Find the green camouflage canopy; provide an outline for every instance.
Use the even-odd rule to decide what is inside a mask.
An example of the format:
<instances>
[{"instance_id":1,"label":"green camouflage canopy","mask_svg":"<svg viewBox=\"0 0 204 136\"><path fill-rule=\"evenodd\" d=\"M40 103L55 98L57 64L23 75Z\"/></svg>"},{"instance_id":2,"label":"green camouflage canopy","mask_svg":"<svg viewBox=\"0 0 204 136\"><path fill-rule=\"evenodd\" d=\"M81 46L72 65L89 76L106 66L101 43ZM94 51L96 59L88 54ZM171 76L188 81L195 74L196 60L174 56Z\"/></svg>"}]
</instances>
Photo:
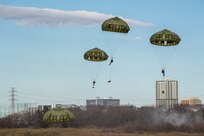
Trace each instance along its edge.
<instances>
[{"instance_id":1,"label":"green camouflage canopy","mask_svg":"<svg viewBox=\"0 0 204 136\"><path fill-rule=\"evenodd\" d=\"M108 57L107 53L102 50L97 48L93 48L93 49L87 51L84 55L84 59L89 61L100 62L104 61L108 59Z\"/></svg>"},{"instance_id":2,"label":"green camouflage canopy","mask_svg":"<svg viewBox=\"0 0 204 136\"><path fill-rule=\"evenodd\" d=\"M150 43L155 45L162 46L173 46L178 45L181 40L179 36L177 34L166 29L163 30L158 32L152 35L150 39Z\"/></svg>"},{"instance_id":3,"label":"green camouflage canopy","mask_svg":"<svg viewBox=\"0 0 204 136\"><path fill-rule=\"evenodd\" d=\"M102 30L105 31L115 32L124 33L128 33L128 32L130 29L127 23L118 17L113 17L115 18L111 18L109 19L104 21L102 25Z\"/></svg>"},{"instance_id":4,"label":"green camouflage canopy","mask_svg":"<svg viewBox=\"0 0 204 136\"><path fill-rule=\"evenodd\" d=\"M44 114L43 118L43 122L44 121L50 124L52 123L56 123L67 122L72 121L75 117L73 113L67 109L62 108L58 107L53 109L52 109Z\"/></svg>"}]
</instances>

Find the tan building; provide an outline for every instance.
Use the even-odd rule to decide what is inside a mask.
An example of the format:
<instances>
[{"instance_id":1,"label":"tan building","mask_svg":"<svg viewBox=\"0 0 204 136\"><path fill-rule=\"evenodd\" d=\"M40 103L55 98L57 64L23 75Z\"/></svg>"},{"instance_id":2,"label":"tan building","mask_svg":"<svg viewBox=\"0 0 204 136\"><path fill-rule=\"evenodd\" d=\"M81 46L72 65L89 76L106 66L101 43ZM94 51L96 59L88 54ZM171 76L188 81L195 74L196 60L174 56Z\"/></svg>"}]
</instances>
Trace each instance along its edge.
<instances>
[{"instance_id":1,"label":"tan building","mask_svg":"<svg viewBox=\"0 0 204 136\"><path fill-rule=\"evenodd\" d=\"M201 105L201 99L200 101L199 97L192 97L194 98L189 98L182 100L181 101L181 105L191 105L192 106Z\"/></svg>"},{"instance_id":2,"label":"tan building","mask_svg":"<svg viewBox=\"0 0 204 136\"><path fill-rule=\"evenodd\" d=\"M190 105L190 99L185 99L180 101L182 102L179 104L184 105Z\"/></svg>"}]
</instances>

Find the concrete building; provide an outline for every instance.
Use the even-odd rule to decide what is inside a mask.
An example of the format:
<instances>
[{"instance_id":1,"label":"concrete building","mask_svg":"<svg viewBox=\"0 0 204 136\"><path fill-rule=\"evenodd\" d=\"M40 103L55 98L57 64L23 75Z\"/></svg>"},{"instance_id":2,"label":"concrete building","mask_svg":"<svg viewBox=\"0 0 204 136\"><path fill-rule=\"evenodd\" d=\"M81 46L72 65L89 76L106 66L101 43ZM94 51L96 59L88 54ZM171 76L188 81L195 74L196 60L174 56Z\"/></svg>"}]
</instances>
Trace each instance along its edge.
<instances>
[{"instance_id":1,"label":"concrete building","mask_svg":"<svg viewBox=\"0 0 204 136\"><path fill-rule=\"evenodd\" d=\"M165 79L165 80L156 81L156 107L170 108L172 108L177 105L178 105L178 81L169 79Z\"/></svg>"},{"instance_id":2,"label":"concrete building","mask_svg":"<svg viewBox=\"0 0 204 136\"><path fill-rule=\"evenodd\" d=\"M38 109L38 107L36 106L32 106L34 107L28 107L27 111L31 113L31 114L35 114Z\"/></svg>"},{"instance_id":3,"label":"concrete building","mask_svg":"<svg viewBox=\"0 0 204 136\"><path fill-rule=\"evenodd\" d=\"M37 104L35 103L16 103L15 106L14 113L21 113L25 111L28 111L29 109L29 107L34 106L36 107ZM12 113L11 106L9 105L0 105L0 117L4 117L8 115L11 115Z\"/></svg>"},{"instance_id":4,"label":"concrete building","mask_svg":"<svg viewBox=\"0 0 204 136\"><path fill-rule=\"evenodd\" d=\"M46 105L38 105L38 109L39 111L48 110L52 109L52 105L50 104Z\"/></svg>"},{"instance_id":5,"label":"concrete building","mask_svg":"<svg viewBox=\"0 0 204 136\"><path fill-rule=\"evenodd\" d=\"M74 108L79 107L75 104L60 104L61 105L61 108ZM60 105L58 104L52 104L52 108L56 108L58 106L56 105Z\"/></svg>"},{"instance_id":6,"label":"concrete building","mask_svg":"<svg viewBox=\"0 0 204 136\"><path fill-rule=\"evenodd\" d=\"M11 110L10 106L6 105L0 105L0 118L3 117L7 116L7 115L11 114Z\"/></svg>"},{"instance_id":7,"label":"concrete building","mask_svg":"<svg viewBox=\"0 0 204 136\"><path fill-rule=\"evenodd\" d=\"M112 106L120 106L120 100L118 99L114 99L110 97L111 98L102 98L98 97L95 99L86 100L86 106L103 106L107 107Z\"/></svg>"},{"instance_id":8,"label":"concrete building","mask_svg":"<svg viewBox=\"0 0 204 136\"><path fill-rule=\"evenodd\" d=\"M35 103L17 103L15 107L15 109L16 107L15 112L19 112L28 110L29 107L35 107L38 105Z\"/></svg>"}]
</instances>

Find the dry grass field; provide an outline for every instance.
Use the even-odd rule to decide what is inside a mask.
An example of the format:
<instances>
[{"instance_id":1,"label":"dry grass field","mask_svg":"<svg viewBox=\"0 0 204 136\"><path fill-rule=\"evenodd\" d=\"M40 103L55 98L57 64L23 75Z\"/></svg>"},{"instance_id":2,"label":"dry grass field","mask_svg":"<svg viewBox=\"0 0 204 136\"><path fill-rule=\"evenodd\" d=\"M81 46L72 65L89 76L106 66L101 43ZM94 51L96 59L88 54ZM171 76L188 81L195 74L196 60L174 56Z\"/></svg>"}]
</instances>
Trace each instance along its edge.
<instances>
[{"instance_id":1,"label":"dry grass field","mask_svg":"<svg viewBox=\"0 0 204 136\"><path fill-rule=\"evenodd\" d=\"M113 129L94 128L57 128L39 129L30 129L27 128L23 129L0 129L0 136L204 136L204 133L190 133L172 132L167 133L161 132L156 133L154 132L140 132L128 133L120 132L119 130Z\"/></svg>"}]
</instances>

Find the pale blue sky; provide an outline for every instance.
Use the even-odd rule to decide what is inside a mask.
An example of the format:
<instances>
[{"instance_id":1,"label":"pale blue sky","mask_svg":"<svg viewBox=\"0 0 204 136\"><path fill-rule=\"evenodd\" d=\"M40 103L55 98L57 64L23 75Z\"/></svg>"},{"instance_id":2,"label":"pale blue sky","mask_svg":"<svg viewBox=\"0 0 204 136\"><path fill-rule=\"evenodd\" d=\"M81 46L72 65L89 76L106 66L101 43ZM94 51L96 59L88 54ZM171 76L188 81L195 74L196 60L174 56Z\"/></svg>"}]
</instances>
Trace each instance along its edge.
<instances>
[{"instance_id":1,"label":"pale blue sky","mask_svg":"<svg viewBox=\"0 0 204 136\"><path fill-rule=\"evenodd\" d=\"M203 84L204 70L204 48L203 44L204 34L204 7L204 0L156 0L152 1L148 0L130 0L126 1L118 0L49 0L45 1L39 0L0 0L0 100L0 104L8 103L10 87L16 87L18 102L27 102L50 103L62 102L72 104L85 104L85 100L98 96L106 98L108 97L119 98L122 104L133 104L137 106L146 105L153 105L155 102L155 81L163 79L161 73L161 67L148 40L152 34L165 28L177 33L181 37L181 41L168 64L166 68L166 76L179 81L179 100L188 97L199 96L204 102L204 89ZM121 16L132 21L138 20L141 24L135 22L130 24L131 30L125 38L124 42L117 51L115 57L115 61L111 67L112 73L112 83L108 85L107 81L109 76L108 62L101 71L97 81L96 88L92 89L91 75L83 57L84 52L97 46L104 49L107 42L100 27L100 21L108 16ZM69 11L78 11L76 20L74 13L67 15Z\"/></svg>"}]
</instances>

